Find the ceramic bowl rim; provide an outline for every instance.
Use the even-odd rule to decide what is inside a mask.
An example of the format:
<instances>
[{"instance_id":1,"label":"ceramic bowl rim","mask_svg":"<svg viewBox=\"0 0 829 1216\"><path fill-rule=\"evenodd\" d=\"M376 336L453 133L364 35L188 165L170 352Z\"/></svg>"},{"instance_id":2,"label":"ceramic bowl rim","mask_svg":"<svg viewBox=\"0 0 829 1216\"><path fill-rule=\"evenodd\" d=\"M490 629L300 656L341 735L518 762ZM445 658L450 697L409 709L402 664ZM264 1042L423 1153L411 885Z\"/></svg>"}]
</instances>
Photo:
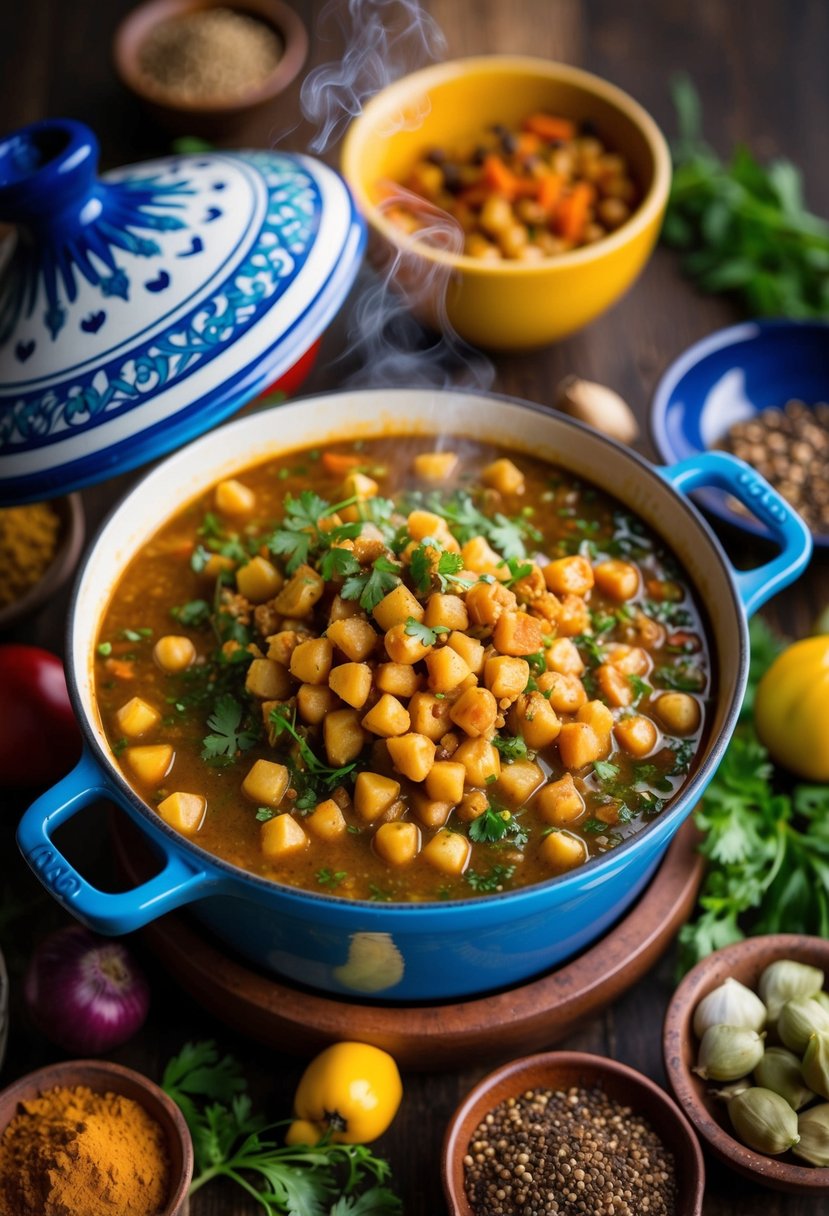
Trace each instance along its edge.
<instances>
[{"instance_id":1,"label":"ceramic bowl rim","mask_svg":"<svg viewBox=\"0 0 829 1216\"><path fill-rule=\"evenodd\" d=\"M39 580L19 598L0 608L0 631L10 629L20 621L35 614L51 596L55 595L69 579L80 557L86 530L83 502L80 494L75 491L50 501L61 519L60 539L51 562Z\"/></svg>"},{"instance_id":2,"label":"ceramic bowl rim","mask_svg":"<svg viewBox=\"0 0 829 1216\"><path fill-rule=\"evenodd\" d=\"M81 587L99 540L129 498L140 492L146 481L170 461L181 457L182 447L148 470L120 497L101 522L77 571L67 617L66 670L69 696L83 736L98 769L115 785L142 825L148 825L150 837L161 834L175 850L197 858L207 872L212 871L258 892L278 894L293 903L354 909L402 913L408 916L444 915L447 909L480 907L504 901L517 908L536 899L539 891L570 886L578 887L601 868L611 869L618 856L633 850L663 824L675 818L678 825L687 815L686 806L695 802L708 772L717 768L736 724L748 671L749 646L747 621L725 553L712 528L690 500L660 476L656 466L638 453L581 422L542 405L505 394L469 389L436 390L396 386L394 390L362 390L381 394L392 403L394 392L447 392L454 396L485 398L495 405L505 403L535 413L593 438L609 448L615 458L627 459L662 491L671 494L699 532L705 535L731 596L731 605L741 639L735 688L728 690L718 681L718 699L727 706L720 734L708 743L707 754L670 806L641 831L631 836L610 853L592 858L575 870L515 890L454 900L411 903L390 901L381 904L292 887L255 875L211 853L166 824L136 793L97 739L75 678L76 658L73 634ZM316 400L341 395L335 391L303 396L276 409L307 408ZM261 416L255 413L223 424L230 427L255 427ZM215 443L221 428L214 428L185 446L188 450L199 444ZM181 500L165 517L169 519L183 504Z\"/></svg>"},{"instance_id":3,"label":"ceramic bowl rim","mask_svg":"<svg viewBox=\"0 0 829 1216\"><path fill-rule=\"evenodd\" d=\"M478 1106L482 1106L486 1098L501 1082L516 1078L516 1093L520 1092L518 1079L540 1068L548 1069L554 1075L557 1069L581 1068L592 1073L601 1085L601 1074L609 1074L626 1082L636 1094L645 1089L671 1115L693 1162L693 1199L695 1214L701 1213L705 1178L704 1158L694 1128L676 1100L647 1075L622 1062L593 1053L578 1051L549 1051L511 1060L484 1076L464 1097L453 1112L444 1135L441 1152L441 1170L444 1192L452 1216L463 1216L463 1209L457 1202L454 1175L457 1161L465 1152L467 1147L459 1142L462 1125ZM635 1109L635 1099L628 1103Z\"/></svg>"},{"instance_id":4,"label":"ceramic bowl rim","mask_svg":"<svg viewBox=\"0 0 829 1216\"><path fill-rule=\"evenodd\" d=\"M666 208L671 179L671 159L667 141L650 113L624 90L595 74L562 62L529 55L496 54L457 58L414 71L385 87L366 104L361 114L352 121L344 137L341 153L341 169L367 222L390 243L406 253L458 270L472 277L534 277L599 262L641 236ZM425 245L387 220L362 186L357 143L375 113L391 99L410 97L421 86L447 83L465 75L506 73L568 83L607 102L634 126L645 139L653 168L653 177L647 192L629 219L616 230L592 244L530 263L508 261L490 263L462 254L451 254Z\"/></svg>"}]
</instances>

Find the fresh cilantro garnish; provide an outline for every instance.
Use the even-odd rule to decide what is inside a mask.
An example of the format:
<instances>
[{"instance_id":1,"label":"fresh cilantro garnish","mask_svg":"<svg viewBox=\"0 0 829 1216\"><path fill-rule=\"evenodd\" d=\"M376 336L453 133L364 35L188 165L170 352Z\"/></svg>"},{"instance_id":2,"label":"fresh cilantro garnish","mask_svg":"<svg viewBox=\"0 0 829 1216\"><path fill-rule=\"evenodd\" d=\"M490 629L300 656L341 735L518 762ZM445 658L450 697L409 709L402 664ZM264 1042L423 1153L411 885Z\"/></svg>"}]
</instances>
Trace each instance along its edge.
<instances>
[{"instance_id":1,"label":"fresh cilantro garnish","mask_svg":"<svg viewBox=\"0 0 829 1216\"><path fill-rule=\"evenodd\" d=\"M266 822L275 817L277 812L273 809L269 807L259 807L257 809L255 817L258 822Z\"/></svg>"},{"instance_id":2,"label":"fresh cilantro garnish","mask_svg":"<svg viewBox=\"0 0 829 1216\"><path fill-rule=\"evenodd\" d=\"M521 562L517 557L508 557L500 564L506 564L510 573L510 577L506 580L505 585L510 586L531 574L533 570L533 564L529 562Z\"/></svg>"},{"instance_id":3,"label":"fresh cilantro garnish","mask_svg":"<svg viewBox=\"0 0 829 1216\"><path fill-rule=\"evenodd\" d=\"M357 599L364 610L370 613L385 596L401 582L400 574L402 567L388 558L381 556L373 562L370 570L363 570L348 577L339 593L343 599Z\"/></svg>"},{"instance_id":4,"label":"fresh cilantro garnish","mask_svg":"<svg viewBox=\"0 0 829 1216\"><path fill-rule=\"evenodd\" d=\"M316 872L315 877L319 885L334 888L340 885L347 876L347 871L333 871L328 868L323 868Z\"/></svg>"},{"instance_id":5,"label":"fresh cilantro garnish","mask_svg":"<svg viewBox=\"0 0 829 1216\"><path fill-rule=\"evenodd\" d=\"M600 645L592 635L586 634L581 634L575 636L571 639L575 645L586 652L590 662L594 666L601 665L604 661L604 653Z\"/></svg>"},{"instance_id":6,"label":"fresh cilantro garnish","mask_svg":"<svg viewBox=\"0 0 829 1216\"><path fill-rule=\"evenodd\" d=\"M674 788L665 769L655 764L647 762L635 762L633 766L633 780L635 785L646 784L663 792L670 792Z\"/></svg>"},{"instance_id":7,"label":"fresh cilantro garnish","mask_svg":"<svg viewBox=\"0 0 829 1216\"><path fill-rule=\"evenodd\" d=\"M694 740L686 739L675 743L677 745L671 744L674 752L674 763L669 771L670 775L680 775L686 773L690 767L691 762L696 752L696 744Z\"/></svg>"},{"instance_id":8,"label":"fresh cilantro garnish","mask_svg":"<svg viewBox=\"0 0 829 1216\"><path fill-rule=\"evenodd\" d=\"M250 749L259 739L259 731L252 727L243 727L243 707L232 695L224 694L217 699L214 709L206 722L214 733L207 735L203 740L201 758L226 765L236 759L238 753Z\"/></svg>"},{"instance_id":9,"label":"fresh cilantro garnish","mask_svg":"<svg viewBox=\"0 0 829 1216\"><path fill-rule=\"evenodd\" d=\"M525 559L527 555L523 539L527 537L536 542L541 541L541 533L534 527L526 516L511 519L498 512L491 518L478 509L468 492L460 490L444 499L438 492L427 497L427 508L445 518L454 536L463 544L475 536L481 535L505 558Z\"/></svg>"},{"instance_id":10,"label":"fresh cilantro garnish","mask_svg":"<svg viewBox=\"0 0 829 1216\"><path fill-rule=\"evenodd\" d=\"M467 883L473 890L479 893L495 892L511 879L515 871L515 865L505 865L496 864L484 874L469 869L464 876Z\"/></svg>"},{"instance_id":11,"label":"fresh cilantro garnish","mask_svg":"<svg viewBox=\"0 0 829 1216\"><path fill-rule=\"evenodd\" d=\"M528 758L528 751L525 741L521 736L505 737L495 735L491 741L493 745L500 754L502 760L508 764Z\"/></svg>"},{"instance_id":12,"label":"fresh cilantro garnish","mask_svg":"<svg viewBox=\"0 0 829 1216\"><path fill-rule=\"evenodd\" d=\"M700 666L685 659L674 665L664 665L655 669L653 673L654 682L662 688L699 693L705 689L707 680L705 673Z\"/></svg>"},{"instance_id":13,"label":"fresh cilantro garnish","mask_svg":"<svg viewBox=\"0 0 829 1216\"><path fill-rule=\"evenodd\" d=\"M190 559L190 567L196 573L202 573L213 555L206 547L200 544L195 547Z\"/></svg>"},{"instance_id":14,"label":"fresh cilantro garnish","mask_svg":"<svg viewBox=\"0 0 829 1216\"><path fill-rule=\"evenodd\" d=\"M619 766L609 761L601 760L594 761L593 769L600 781L605 782L614 780L618 777L619 771Z\"/></svg>"},{"instance_id":15,"label":"fresh cilantro garnish","mask_svg":"<svg viewBox=\"0 0 829 1216\"><path fill-rule=\"evenodd\" d=\"M133 643L137 643L151 637L153 633L152 627L143 627L135 630L127 628L121 630L119 636L122 639Z\"/></svg>"},{"instance_id":16,"label":"fresh cilantro garnish","mask_svg":"<svg viewBox=\"0 0 829 1216\"><path fill-rule=\"evenodd\" d=\"M447 633L447 629L443 627L432 628L410 616L405 623L405 633L420 640L423 645L428 646L432 646L436 643L438 635Z\"/></svg>"},{"instance_id":17,"label":"fresh cilantro garnish","mask_svg":"<svg viewBox=\"0 0 829 1216\"><path fill-rule=\"evenodd\" d=\"M651 686L643 679L639 675L631 673L626 676L634 695L634 703L638 703L641 698L649 696L653 690Z\"/></svg>"},{"instance_id":18,"label":"fresh cilantro garnish","mask_svg":"<svg viewBox=\"0 0 829 1216\"><path fill-rule=\"evenodd\" d=\"M204 599L197 599L180 606L174 606L170 611L171 616L181 625L192 628L199 628L209 623L211 612L210 605Z\"/></svg>"},{"instance_id":19,"label":"fresh cilantro garnish","mask_svg":"<svg viewBox=\"0 0 829 1216\"><path fill-rule=\"evenodd\" d=\"M476 843L488 843L492 844L507 840L512 844L519 847L527 842L528 836L522 824L511 812L489 805L484 812L469 824L469 839Z\"/></svg>"},{"instance_id":20,"label":"fresh cilantro garnish","mask_svg":"<svg viewBox=\"0 0 829 1216\"><path fill-rule=\"evenodd\" d=\"M370 900L376 902L390 902L392 899L392 895L375 884L369 883L368 887Z\"/></svg>"},{"instance_id":21,"label":"fresh cilantro garnish","mask_svg":"<svg viewBox=\"0 0 829 1216\"><path fill-rule=\"evenodd\" d=\"M590 613L591 619L591 626L595 634L600 634L608 632L616 626L617 620L616 615L607 613L603 610L595 610Z\"/></svg>"},{"instance_id":22,"label":"fresh cilantro garnish","mask_svg":"<svg viewBox=\"0 0 829 1216\"><path fill-rule=\"evenodd\" d=\"M190 1195L220 1176L238 1185L266 1216L401 1216L401 1201L385 1186L390 1177L390 1166L364 1145L336 1144L326 1137L315 1146L282 1144L288 1121L268 1125L262 1116L255 1115L240 1068L232 1057L219 1058L214 1042L189 1043L167 1064L161 1086L179 1106L188 1125L194 1147L195 1167Z\"/></svg>"},{"instance_id":23,"label":"fresh cilantro garnish","mask_svg":"<svg viewBox=\"0 0 829 1216\"><path fill-rule=\"evenodd\" d=\"M535 676L543 674L546 670L546 657L543 650L538 650L540 651L524 656L529 665L531 673Z\"/></svg>"},{"instance_id":24,"label":"fresh cilantro garnish","mask_svg":"<svg viewBox=\"0 0 829 1216\"><path fill-rule=\"evenodd\" d=\"M276 705L269 714L269 722L274 739L278 739L282 733L286 733L293 738L308 772L314 779L331 788L339 784L354 770L356 762L336 768L329 765L318 758L296 726L296 714L284 705Z\"/></svg>"},{"instance_id":25,"label":"fresh cilantro garnish","mask_svg":"<svg viewBox=\"0 0 829 1216\"><path fill-rule=\"evenodd\" d=\"M589 833L593 835L600 835L608 832L608 824L601 820L594 818L589 818L580 825L581 830Z\"/></svg>"},{"instance_id":26,"label":"fresh cilantro garnish","mask_svg":"<svg viewBox=\"0 0 829 1216\"><path fill-rule=\"evenodd\" d=\"M102 657L107 657L111 655L113 647L111 642L107 641L98 644L96 649L98 654Z\"/></svg>"},{"instance_id":27,"label":"fresh cilantro garnish","mask_svg":"<svg viewBox=\"0 0 829 1216\"><path fill-rule=\"evenodd\" d=\"M346 539L351 539L360 534L361 524L340 525L326 532L319 528L320 520L331 516L340 510L359 501L353 497L332 505L312 491L305 489L296 497L287 495L284 501L285 515L280 525L265 542L273 554L287 558L285 569L288 574L294 573L300 565L307 564L312 555L329 550L334 543Z\"/></svg>"},{"instance_id":28,"label":"fresh cilantro garnish","mask_svg":"<svg viewBox=\"0 0 829 1216\"><path fill-rule=\"evenodd\" d=\"M434 586L444 593L451 582L461 581L465 584L466 580L457 580L450 577L458 574L463 567L463 558L458 554L444 551L439 542L431 537L425 537L411 553L410 564L410 574L417 590L424 595Z\"/></svg>"},{"instance_id":29,"label":"fresh cilantro garnish","mask_svg":"<svg viewBox=\"0 0 829 1216\"><path fill-rule=\"evenodd\" d=\"M335 578L344 578L350 575L358 574L361 570L360 564L351 551L341 547L334 547L328 549L322 556L319 566L319 573L326 582L330 581Z\"/></svg>"}]
</instances>

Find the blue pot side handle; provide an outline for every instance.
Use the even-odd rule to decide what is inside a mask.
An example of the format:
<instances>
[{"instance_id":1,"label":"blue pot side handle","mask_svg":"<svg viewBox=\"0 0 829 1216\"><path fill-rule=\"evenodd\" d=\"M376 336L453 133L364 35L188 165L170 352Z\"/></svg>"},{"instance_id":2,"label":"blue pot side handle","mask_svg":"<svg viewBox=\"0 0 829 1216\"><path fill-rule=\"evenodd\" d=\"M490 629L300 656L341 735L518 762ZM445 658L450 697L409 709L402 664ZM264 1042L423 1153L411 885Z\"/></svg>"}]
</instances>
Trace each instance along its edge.
<instances>
[{"instance_id":1,"label":"blue pot side handle","mask_svg":"<svg viewBox=\"0 0 829 1216\"><path fill-rule=\"evenodd\" d=\"M81 760L68 775L38 798L25 812L18 826L17 841L25 859L52 896L73 916L94 931L109 935L120 935L137 929L174 908L197 899L216 886L216 880L204 870L196 869L165 843L161 845L166 864L160 873L142 885L126 892L106 893L93 886L78 873L52 842L52 833L75 814L99 798L123 802L120 792L108 783L99 766L85 749Z\"/></svg>"},{"instance_id":2,"label":"blue pot side handle","mask_svg":"<svg viewBox=\"0 0 829 1216\"><path fill-rule=\"evenodd\" d=\"M779 590L793 582L807 566L812 552L812 539L807 525L782 496L758 473L744 462L724 452L701 452L669 467L658 468L660 473L678 492L687 493L697 488L712 487L724 490L735 498L765 524L780 545L781 551L773 560L749 571L731 570L746 612L749 617Z\"/></svg>"}]
</instances>

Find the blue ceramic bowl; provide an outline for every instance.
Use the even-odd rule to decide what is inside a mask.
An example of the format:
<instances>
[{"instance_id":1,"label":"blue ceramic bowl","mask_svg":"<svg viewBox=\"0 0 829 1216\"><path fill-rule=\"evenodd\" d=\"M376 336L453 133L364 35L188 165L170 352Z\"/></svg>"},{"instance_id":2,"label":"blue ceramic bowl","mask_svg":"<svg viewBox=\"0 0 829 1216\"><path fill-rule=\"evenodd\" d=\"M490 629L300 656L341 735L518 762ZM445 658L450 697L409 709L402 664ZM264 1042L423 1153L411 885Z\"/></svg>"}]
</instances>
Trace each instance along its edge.
<instances>
[{"instance_id":1,"label":"blue ceramic bowl","mask_svg":"<svg viewBox=\"0 0 829 1216\"><path fill-rule=\"evenodd\" d=\"M792 397L810 404L829 400L829 322L782 320L752 321L716 332L689 348L665 372L656 389L651 409L650 424L653 442L665 462L679 461L717 446L730 427L771 407L781 408ZM734 511L723 489L706 489L699 492L699 501L720 518L756 535L769 538L773 535L763 522ZM814 534L815 543L829 548L829 534Z\"/></svg>"},{"instance_id":2,"label":"blue ceramic bowl","mask_svg":"<svg viewBox=\"0 0 829 1216\"><path fill-rule=\"evenodd\" d=\"M402 1001L457 998L503 987L543 972L598 938L632 903L653 874L676 830L693 808L713 774L736 723L747 676L748 648L746 616L803 570L811 551L810 535L796 514L747 466L724 454L705 454L662 471L586 427L537 406L489 395L419 390L381 390L334 394L305 400L228 424L164 461L132 490L103 526L78 578L69 623L67 678L87 747L77 769L27 809L17 833L22 852L43 883L64 907L97 932L126 933L185 903L215 937L262 968L327 992ZM528 451L600 484L669 541L690 577L708 617L717 691L705 750L688 784L658 818L615 850L566 875L513 892L447 903L379 904L302 891L262 879L214 857L170 828L127 784L105 738L97 708L92 674L99 621L115 584L132 556L176 510L216 481L278 453L339 439L411 432L482 437L505 448ZM133 890L114 894L95 889L60 853L53 834L63 822L100 796L116 802L142 830L165 860L160 873ZM722 485L761 512L779 541L781 553L756 571L735 572L706 523L685 497L686 490L710 484Z\"/></svg>"}]
</instances>

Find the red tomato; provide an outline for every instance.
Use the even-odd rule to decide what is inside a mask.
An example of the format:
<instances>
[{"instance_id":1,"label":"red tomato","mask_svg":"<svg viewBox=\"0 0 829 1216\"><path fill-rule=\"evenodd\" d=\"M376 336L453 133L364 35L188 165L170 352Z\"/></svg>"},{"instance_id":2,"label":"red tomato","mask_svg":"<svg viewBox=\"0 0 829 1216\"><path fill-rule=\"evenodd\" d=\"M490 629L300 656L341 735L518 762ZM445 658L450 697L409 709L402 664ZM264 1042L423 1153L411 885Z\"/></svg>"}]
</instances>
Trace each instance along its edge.
<instances>
[{"instance_id":1,"label":"red tomato","mask_svg":"<svg viewBox=\"0 0 829 1216\"><path fill-rule=\"evenodd\" d=\"M62 661L55 655L38 647L21 644L0 644L0 786L46 786L66 774L80 756L81 735L69 700Z\"/></svg>"}]
</instances>

